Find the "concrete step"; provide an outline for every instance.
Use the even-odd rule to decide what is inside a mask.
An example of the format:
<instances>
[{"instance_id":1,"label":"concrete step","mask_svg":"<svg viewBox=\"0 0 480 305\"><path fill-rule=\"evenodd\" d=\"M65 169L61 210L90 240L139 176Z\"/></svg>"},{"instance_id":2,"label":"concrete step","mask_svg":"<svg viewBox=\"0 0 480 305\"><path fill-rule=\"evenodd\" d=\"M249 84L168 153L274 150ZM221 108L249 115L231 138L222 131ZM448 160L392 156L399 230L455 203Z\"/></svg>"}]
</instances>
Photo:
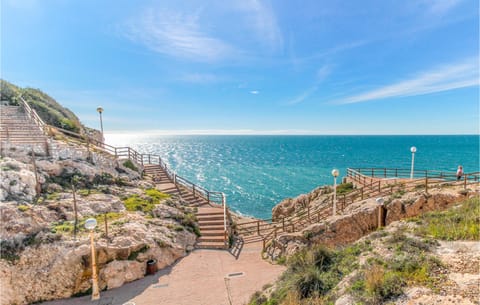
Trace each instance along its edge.
<instances>
[{"instance_id":1,"label":"concrete step","mask_svg":"<svg viewBox=\"0 0 480 305\"><path fill-rule=\"evenodd\" d=\"M220 243L224 243L224 238L223 234L220 236L208 236L204 237L204 236L198 238L198 242L211 242Z\"/></svg>"},{"instance_id":2,"label":"concrete step","mask_svg":"<svg viewBox=\"0 0 480 305\"><path fill-rule=\"evenodd\" d=\"M201 232L212 231L221 230L223 233L224 227L223 223L222 225L199 225L199 228Z\"/></svg>"},{"instance_id":3,"label":"concrete step","mask_svg":"<svg viewBox=\"0 0 480 305\"><path fill-rule=\"evenodd\" d=\"M197 220L200 221L204 222L220 220L223 221L224 218L223 213L222 214L214 215L195 215L197 216Z\"/></svg>"},{"instance_id":4,"label":"concrete step","mask_svg":"<svg viewBox=\"0 0 480 305\"><path fill-rule=\"evenodd\" d=\"M205 221L199 220L198 221L199 226L223 226L224 224L223 218L222 220L209 221Z\"/></svg>"},{"instance_id":5,"label":"concrete step","mask_svg":"<svg viewBox=\"0 0 480 305\"><path fill-rule=\"evenodd\" d=\"M204 237L216 236L221 237L223 238L224 234L224 232L223 228L221 229L203 230L201 230L201 236Z\"/></svg>"},{"instance_id":6,"label":"concrete step","mask_svg":"<svg viewBox=\"0 0 480 305\"><path fill-rule=\"evenodd\" d=\"M201 249L227 249L224 242L219 243L217 242L200 242L196 244L196 248Z\"/></svg>"}]
</instances>

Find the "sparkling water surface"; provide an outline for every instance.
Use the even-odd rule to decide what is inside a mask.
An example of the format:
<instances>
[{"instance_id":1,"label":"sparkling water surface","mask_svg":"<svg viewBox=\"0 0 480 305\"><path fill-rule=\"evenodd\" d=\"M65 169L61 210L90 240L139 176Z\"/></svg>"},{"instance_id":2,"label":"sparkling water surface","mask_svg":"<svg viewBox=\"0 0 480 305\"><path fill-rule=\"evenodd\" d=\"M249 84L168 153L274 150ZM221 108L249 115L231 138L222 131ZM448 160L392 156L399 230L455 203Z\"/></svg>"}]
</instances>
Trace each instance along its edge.
<instances>
[{"instance_id":1,"label":"sparkling water surface","mask_svg":"<svg viewBox=\"0 0 480 305\"><path fill-rule=\"evenodd\" d=\"M210 190L225 192L227 196L227 203L235 211L243 214L263 218L271 218L271 208L285 198L308 192L320 185L333 184L332 169L337 168L340 172L340 178L346 174L346 168L363 168L378 167L410 169L412 156L410 146L416 146L415 169L442 170L454 172L458 165L463 165L465 173L479 171L479 135L445 136L212 136L136 136L106 135L106 143L116 146L129 146L143 153L158 154L179 175Z\"/></svg>"}]
</instances>

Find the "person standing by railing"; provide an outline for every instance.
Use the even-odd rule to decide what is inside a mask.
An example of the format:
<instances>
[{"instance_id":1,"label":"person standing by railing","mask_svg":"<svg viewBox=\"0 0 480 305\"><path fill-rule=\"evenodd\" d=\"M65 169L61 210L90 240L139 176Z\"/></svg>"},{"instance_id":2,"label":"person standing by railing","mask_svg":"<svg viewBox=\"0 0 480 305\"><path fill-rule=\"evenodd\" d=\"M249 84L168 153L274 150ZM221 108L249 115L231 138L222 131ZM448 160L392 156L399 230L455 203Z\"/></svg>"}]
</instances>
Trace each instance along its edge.
<instances>
[{"instance_id":1,"label":"person standing by railing","mask_svg":"<svg viewBox=\"0 0 480 305\"><path fill-rule=\"evenodd\" d=\"M463 167L460 165L459 165L456 173L457 181L461 181L460 180L462 177L464 173L463 171Z\"/></svg>"}]
</instances>

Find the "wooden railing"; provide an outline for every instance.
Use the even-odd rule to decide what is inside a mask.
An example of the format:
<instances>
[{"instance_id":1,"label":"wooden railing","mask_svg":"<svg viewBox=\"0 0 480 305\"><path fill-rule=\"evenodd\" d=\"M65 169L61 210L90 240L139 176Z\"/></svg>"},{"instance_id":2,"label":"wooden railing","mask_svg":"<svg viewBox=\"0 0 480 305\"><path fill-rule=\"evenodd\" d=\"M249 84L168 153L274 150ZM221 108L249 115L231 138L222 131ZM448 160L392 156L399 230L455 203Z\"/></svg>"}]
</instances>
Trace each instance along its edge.
<instances>
[{"instance_id":1,"label":"wooden railing","mask_svg":"<svg viewBox=\"0 0 480 305\"><path fill-rule=\"evenodd\" d=\"M24 100L22 96L19 97L20 105L25 111L25 112L30 119L38 126L40 130L46 133L47 133L47 124L45 124L43 120L38 115L35 110L31 108L29 104Z\"/></svg>"},{"instance_id":2,"label":"wooden railing","mask_svg":"<svg viewBox=\"0 0 480 305\"><path fill-rule=\"evenodd\" d=\"M79 134L71 131L47 125L51 128L76 139L79 142L87 146L87 148L112 155L117 159L128 159L143 167L145 164L158 165L164 170L168 177L174 184L179 185L192 192L194 196L198 196L204 198L208 203L212 203L222 205L224 204L224 194L221 192L210 191L192 182L185 178L178 175L168 167L168 166L159 155L149 154L142 154L138 152L130 147L115 147L88 136Z\"/></svg>"},{"instance_id":3,"label":"wooden railing","mask_svg":"<svg viewBox=\"0 0 480 305\"><path fill-rule=\"evenodd\" d=\"M455 174L456 173L440 171L418 171L416 175L427 175L423 178L409 179L394 179L402 177L402 173L408 173L408 178L411 171L400 169L380 169L347 169L347 178L357 181L362 187L358 187L349 193L341 194L337 194L337 208L342 213L346 207L355 202L380 196L386 196L413 190L424 190L426 193L431 186L442 184L452 184L463 185L465 189L472 184L479 184L480 178L480 172L464 174L459 182ZM313 208L309 206L298 211L292 216L275 219L263 219L244 223L237 225L237 231L242 234L255 234L262 236L264 249L279 233L286 232L293 232L298 231L303 228L308 224L324 220L332 215L333 197L333 192L319 205ZM367 173L371 174L373 171L374 177L367 176L361 173ZM396 173L392 178L387 175L391 173Z\"/></svg>"},{"instance_id":4,"label":"wooden railing","mask_svg":"<svg viewBox=\"0 0 480 305\"><path fill-rule=\"evenodd\" d=\"M88 135L84 135L74 132L46 124L20 95L20 106L23 107L28 116L46 135L50 134L52 130L56 130L69 137L75 139L75 142L86 145L89 155L92 150L96 152L104 153L115 157L115 159L128 159L135 163L143 168L145 164L152 164L159 165L165 172L170 180L178 187L183 187L188 191L192 192L194 197L198 196L210 203L222 205L224 212L224 220L225 242L228 242L228 230L227 225L228 209L225 194L221 192L216 192L210 191L180 176L176 175L161 158L159 155L147 154L142 154L129 147L115 147L98 140Z\"/></svg>"}]
</instances>

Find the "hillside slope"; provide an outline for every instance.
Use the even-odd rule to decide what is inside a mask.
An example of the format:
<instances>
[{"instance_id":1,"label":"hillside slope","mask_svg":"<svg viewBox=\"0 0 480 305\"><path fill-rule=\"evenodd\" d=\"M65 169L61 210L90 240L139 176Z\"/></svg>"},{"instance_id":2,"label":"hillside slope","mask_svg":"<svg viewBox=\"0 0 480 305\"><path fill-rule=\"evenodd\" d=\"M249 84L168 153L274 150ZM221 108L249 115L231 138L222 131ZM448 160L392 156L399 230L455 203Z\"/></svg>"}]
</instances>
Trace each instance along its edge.
<instances>
[{"instance_id":1,"label":"hillside slope","mask_svg":"<svg viewBox=\"0 0 480 305\"><path fill-rule=\"evenodd\" d=\"M7 102L11 105L17 105L21 96L24 100L28 102L30 106L34 108L41 118L48 124L60 128L75 132L84 133L89 129L82 125L78 117L73 112L59 104L57 101L45 93L38 89L30 88L21 88L2 79L0 82L0 90L1 100Z\"/></svg>"},{"instance_id":2,"label":"hillside slope","mask_svg":"<svg viewBox=\"0 0 480 305\"><path fill-rule=\"evenodd\" d=\"M478 194L470 193L470 196L444 212L429 212L416 217L394 222L387 227L376 231L345 247L331 248L315 244L303 249L288 257L281 257L277 262L286 264L288 269L275 286L255 294L248 305L264 305L333 304L337 305L360 304L370 305L385 304L479 304L480 267L480 238L479 234L480 212L480 202Z\"/></svg>"}]
</instances>

